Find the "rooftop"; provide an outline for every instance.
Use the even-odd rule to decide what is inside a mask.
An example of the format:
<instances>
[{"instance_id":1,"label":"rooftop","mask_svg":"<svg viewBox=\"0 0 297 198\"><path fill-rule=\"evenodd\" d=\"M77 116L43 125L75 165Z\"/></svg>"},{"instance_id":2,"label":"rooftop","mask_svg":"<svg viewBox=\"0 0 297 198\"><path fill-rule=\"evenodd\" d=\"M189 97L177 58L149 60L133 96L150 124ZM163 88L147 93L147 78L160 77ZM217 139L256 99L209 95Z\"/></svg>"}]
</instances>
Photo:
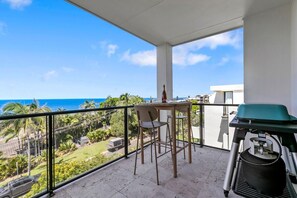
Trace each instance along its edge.
<instances>
[{"instance_id":1,"label":"rooftop","mask_svg":"<svg viewBox=\"0 0 297 198\"><path fill-rule=\"evenodd\" d=\"M222 91L243 91L244 87L243 84L236 84L232 85L224 85L212 86L211 85L210 90L215 92Z\"/></svg>"}]
</instances>

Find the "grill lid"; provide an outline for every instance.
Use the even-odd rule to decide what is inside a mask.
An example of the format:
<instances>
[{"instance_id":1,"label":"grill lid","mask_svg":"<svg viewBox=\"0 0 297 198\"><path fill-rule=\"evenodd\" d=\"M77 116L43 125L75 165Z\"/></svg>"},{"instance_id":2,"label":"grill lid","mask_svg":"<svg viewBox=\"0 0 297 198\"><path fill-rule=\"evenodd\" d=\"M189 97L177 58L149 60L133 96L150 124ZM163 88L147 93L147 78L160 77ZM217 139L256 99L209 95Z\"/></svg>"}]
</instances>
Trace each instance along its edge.
<instances>
[{"instance_id":1,"label":"grill lid","mask_svg":"<svg viewBox=\"0 0 297 198\"><path fill-rule=\"evenodd\" d=\"M236 116L240 121L244 121L265 122L276 123L283 122L296 122L297 118L293 116L289 115L286 106L279 104L241 104L238 108L237 114Z\"/></svg>"}]
</instances>

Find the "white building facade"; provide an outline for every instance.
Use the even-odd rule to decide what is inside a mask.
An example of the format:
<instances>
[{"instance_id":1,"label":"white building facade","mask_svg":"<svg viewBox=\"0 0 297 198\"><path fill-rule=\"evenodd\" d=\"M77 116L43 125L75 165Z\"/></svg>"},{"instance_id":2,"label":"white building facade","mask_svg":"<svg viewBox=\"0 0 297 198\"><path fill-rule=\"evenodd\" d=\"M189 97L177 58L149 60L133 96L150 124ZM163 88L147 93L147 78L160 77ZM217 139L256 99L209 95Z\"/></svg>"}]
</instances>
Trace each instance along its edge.
<instances>
[{"instance_id":1,"label":"white building facade","mask_svg":"<svg viewBox=\"0 0 297 198\"><path fill-rule=\"evenodd\" d=\"M228 127L230 121L234 118L235 114L229 114L232 112L237 110L237 106L224 106L204 105L204 112L204 144L226 149L230 149L234 131L234 129ZM209 96L209 100L210 104L240 104L244 102L244 88L242 84L236 84L232 85L227 85L211 86L210 90L215 92Z\"/></svg>"}]
</instances>

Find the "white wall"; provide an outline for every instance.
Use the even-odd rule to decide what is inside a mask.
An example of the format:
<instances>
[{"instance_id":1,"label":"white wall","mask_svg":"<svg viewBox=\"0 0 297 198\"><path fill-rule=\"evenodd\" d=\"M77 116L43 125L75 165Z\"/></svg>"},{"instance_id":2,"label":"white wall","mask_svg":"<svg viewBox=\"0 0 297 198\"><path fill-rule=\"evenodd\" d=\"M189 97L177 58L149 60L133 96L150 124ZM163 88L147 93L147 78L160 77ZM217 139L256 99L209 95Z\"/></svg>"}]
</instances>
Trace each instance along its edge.
<instances>
[{"instance_id":1,"label":"white wall","mask_svg":"<svg viewBox=\"0 0 297 198\"><path fill-rule=\"evenodd\" d=\"M247 17L244 20L244 91L244 99L245 103L280 103L286 105L290 111L291 107L291 30L291 2L289 4Z\"/></svg>"},{"instance_id":2,"label":"white wall","mask_svg":"<svg viewBox=\"0 0 297 198\"><path fill-rule=\"evenodd\" d=\"M222 91L218 91L210 95L209 100L210 103L216 103L220 104L224 103L224 92ZM239 90L241 91L237 90L239 91L233 91L233 104L242 104L244 101L244 95L243 91Z\"/></svg>"},{"instance_id":3,"label":"white wall","mask_svg":"<svg viewBox=\"0 0 297 198\"><path fill-rule=\"evenodd\" d=\"M233 104L242 104L244 101L244 92L242 91L233 91Z\"/></svg>"},{"instance_id":4,"label":"white wall","mask_svg":"<svg viewBox=\"0 0 297 198\"><path fill-rule=\"evenodd\" d=\"M297 0L293 0L291 8L292 9L291 20L292 27L291 32L291 55L292 73L292 100L291 105L292 103L292 109L291 111L293 115L297 116Z\"/></svg>"},{"instance_id":5,"label":"white wall","mask_svg":"<svg viewBox=\"0 0 297 198\"><path fill-rule=\"evenodd\" d=\"M224 102L224 92L219 92L217 91L210 95L209 100L210 103L221 104L225 103Z\"/></svg>"}]
</instances>

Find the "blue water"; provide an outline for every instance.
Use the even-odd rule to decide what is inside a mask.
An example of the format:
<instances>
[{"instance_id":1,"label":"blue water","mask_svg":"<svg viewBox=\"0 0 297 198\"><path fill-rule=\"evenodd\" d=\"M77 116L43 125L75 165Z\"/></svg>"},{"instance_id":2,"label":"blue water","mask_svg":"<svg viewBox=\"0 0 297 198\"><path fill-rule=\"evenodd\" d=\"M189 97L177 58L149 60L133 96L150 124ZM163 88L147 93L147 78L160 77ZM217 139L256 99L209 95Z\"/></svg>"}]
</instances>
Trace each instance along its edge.
<instances>
[{"instance_id":1,"label":"blue water","mask_svg":"<svg viewBox=\"0 0 297 198\"><path fill-rule=\"evenodd\" d=\"M81 109L81 105L86 101L93 101L96 103L96 107L100 107L99 106L100 103L105 101L107 99L103 98L87 98L85 99L37 99L39 103L40 106L46 105L47 107L51 108L52 111L57 111L60 107L60 109L69 110L74 110ZM34 100L24 99L16 100L0 100L0 112L1 112L4 105L11 102L17 102L22 104L25 105L31 104L33 101Z\"/></svg>"}]
</instances>

